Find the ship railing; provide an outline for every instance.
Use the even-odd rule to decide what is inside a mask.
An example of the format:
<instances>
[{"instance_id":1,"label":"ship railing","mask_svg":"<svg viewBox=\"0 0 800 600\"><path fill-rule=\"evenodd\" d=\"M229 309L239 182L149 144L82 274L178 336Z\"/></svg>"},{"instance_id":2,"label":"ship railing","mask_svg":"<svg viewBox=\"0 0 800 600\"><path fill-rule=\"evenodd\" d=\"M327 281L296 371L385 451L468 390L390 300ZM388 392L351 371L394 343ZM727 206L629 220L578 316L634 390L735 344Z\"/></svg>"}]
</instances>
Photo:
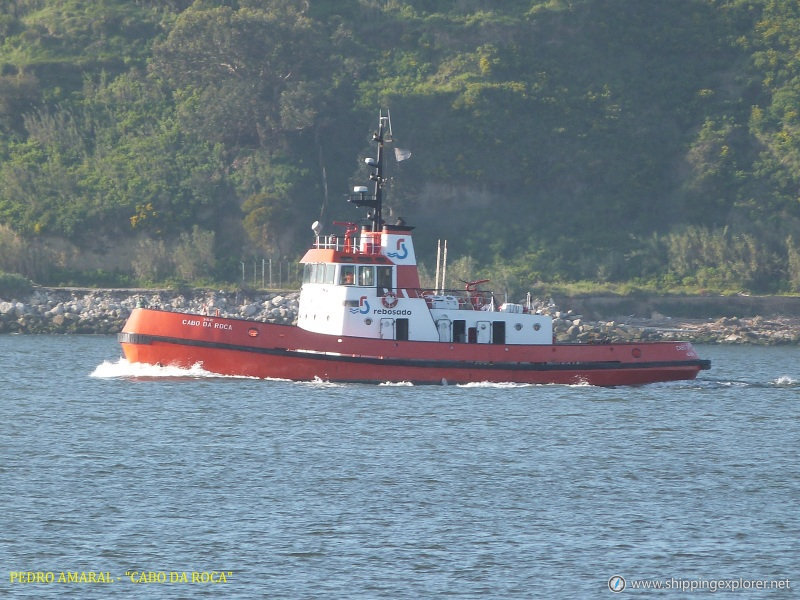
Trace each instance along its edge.
<instances>
[{"instance_id":1,"label":"ship railing","mask_svg":"<svg viewBox=\"0 0 800 600\"><path fill-rule=\"evenodd\" d=\"M492 291L476 290L442 290L416 289L416 296L425 300L429 308L456 310L471 310L494 311L498 310Z\"/></svg>"},{"instance_id":2,"label":"ship railing","mask_svg":"<svg viewBox=\"0 0 800 600\"><path fill-rule=\"evenodd\" d=\"M318 249L330 249L339 251L343 250L344 244L344 239L335 235L329 235L327 236L321 236L317 237L313 248Z\"/></svg>"}]
</instances>

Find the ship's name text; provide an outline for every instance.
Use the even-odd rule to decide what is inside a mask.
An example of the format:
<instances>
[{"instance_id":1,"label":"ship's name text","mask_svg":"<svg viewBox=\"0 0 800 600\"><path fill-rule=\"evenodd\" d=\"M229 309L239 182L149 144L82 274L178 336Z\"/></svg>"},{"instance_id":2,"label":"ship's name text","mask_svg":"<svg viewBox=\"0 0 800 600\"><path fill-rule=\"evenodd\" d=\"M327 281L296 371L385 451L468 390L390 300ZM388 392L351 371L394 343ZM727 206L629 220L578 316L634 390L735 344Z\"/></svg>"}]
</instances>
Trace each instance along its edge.
<instances>
[{"instance_id":1,"label":"ship's name text","mask_svg":"<svg viewBox=\"0 0 800 600\"><path fill-rule=\"evenodd\" d=\"M209 320L184 319L181 321L182 325L198 327L203 327L208 328L225 330L232 331L233 329L232 325L227 323L217 322Z\"/></svg>"}]
</instances>

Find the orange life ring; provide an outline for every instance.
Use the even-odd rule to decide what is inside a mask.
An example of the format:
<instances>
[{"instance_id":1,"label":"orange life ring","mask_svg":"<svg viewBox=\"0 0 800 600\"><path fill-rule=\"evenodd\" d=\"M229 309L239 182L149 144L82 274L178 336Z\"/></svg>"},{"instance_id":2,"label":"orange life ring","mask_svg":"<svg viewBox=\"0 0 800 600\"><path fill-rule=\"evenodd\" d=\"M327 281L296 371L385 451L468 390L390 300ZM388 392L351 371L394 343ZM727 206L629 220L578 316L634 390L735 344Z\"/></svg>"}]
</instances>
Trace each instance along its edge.
<instances>
[{"instance_id":1,"label":"orange life ring","mask_svg":"<svg viewBox=\"0 0 800 600\"><path fill-rule=\"evenodd\" d=\"M393 308L397 305L398 299L396 295L392 292L388 292L382 296L382 302L385 308Z\"/></svg>"}]
</instances>

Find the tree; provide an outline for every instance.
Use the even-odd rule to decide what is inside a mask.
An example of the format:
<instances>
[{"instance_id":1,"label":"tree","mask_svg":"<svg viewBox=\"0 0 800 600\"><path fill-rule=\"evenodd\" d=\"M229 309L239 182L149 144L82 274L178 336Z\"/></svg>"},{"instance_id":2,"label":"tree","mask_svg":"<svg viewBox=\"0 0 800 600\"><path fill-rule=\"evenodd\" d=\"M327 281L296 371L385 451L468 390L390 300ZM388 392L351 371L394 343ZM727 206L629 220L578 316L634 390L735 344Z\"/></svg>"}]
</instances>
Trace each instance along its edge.
<instances>
[{"instance_id":1,"label":"tree","mask_svg":"<svg viewBox=\"0 0 800 600\"><path fill-rule=\"evenodd\" d=\"M242 210L245 215L244 220L244 227L250 239L250 243L257 250L271 255L284 256L292 245L294 230L290 225L292 212L287 199L279 195L273 195L263 192L249 197L242 206Z\"/></svg>"},{"instance_id":2,"label":"tree","mask_svg":"<svg viewBox=\"0 0 800 600\"><path fill-rule=\"evenodd\" d=\"M323 51L317 52L320 37L310 21L290 3L273 2L262 8L208 7L201 2L180 14L166 39L155 46L152 64L154 72L177 91L178 107L182 123L203 138L222 142L229 146L255 146L268 144L276 134L310 127L315 116L313 97L324 89L328 78Z\"/></svg>"}]
</instances>

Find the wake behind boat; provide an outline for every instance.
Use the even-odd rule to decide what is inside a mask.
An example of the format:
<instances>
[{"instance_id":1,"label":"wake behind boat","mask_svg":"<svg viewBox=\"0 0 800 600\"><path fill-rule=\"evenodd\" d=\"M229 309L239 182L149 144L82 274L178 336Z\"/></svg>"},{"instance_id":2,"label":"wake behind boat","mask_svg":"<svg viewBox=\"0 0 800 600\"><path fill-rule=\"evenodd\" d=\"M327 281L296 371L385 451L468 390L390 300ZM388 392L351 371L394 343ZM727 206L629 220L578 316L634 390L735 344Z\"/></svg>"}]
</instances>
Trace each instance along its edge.
<instances>
[{"instance_id":1,"label":"wake behind boat","mask_svg":"<svg viewBox=\"0 0 800 600\"><path fill-rule=\"evenodd\" d=\"M377 145L377 157L365 159L375 188L356 187L350 202L369 209L367 224L339 223L345 230L339 235L321 236L315 223L315 241L301 260L304 267L297 326L141 308L135 308L118 337L126 358L131 362L190 367L196 364L213 373L271 378L379 383L385 382L442 383L496 382L586 384L605 386L634 385L663 381L693 379L700 370L710 368L710 361L700 359L689 342L657 342L606 344L555 344L551 316L536 314L521 304L497 303L492 293L478 288L483 281L469 282L464 290L423 289L420 285L412 234L413 228L404 224L388 225L382 218L384 150L387 138L388 117L381 116L373 139Z\"/></svg>"}]
</instances>

